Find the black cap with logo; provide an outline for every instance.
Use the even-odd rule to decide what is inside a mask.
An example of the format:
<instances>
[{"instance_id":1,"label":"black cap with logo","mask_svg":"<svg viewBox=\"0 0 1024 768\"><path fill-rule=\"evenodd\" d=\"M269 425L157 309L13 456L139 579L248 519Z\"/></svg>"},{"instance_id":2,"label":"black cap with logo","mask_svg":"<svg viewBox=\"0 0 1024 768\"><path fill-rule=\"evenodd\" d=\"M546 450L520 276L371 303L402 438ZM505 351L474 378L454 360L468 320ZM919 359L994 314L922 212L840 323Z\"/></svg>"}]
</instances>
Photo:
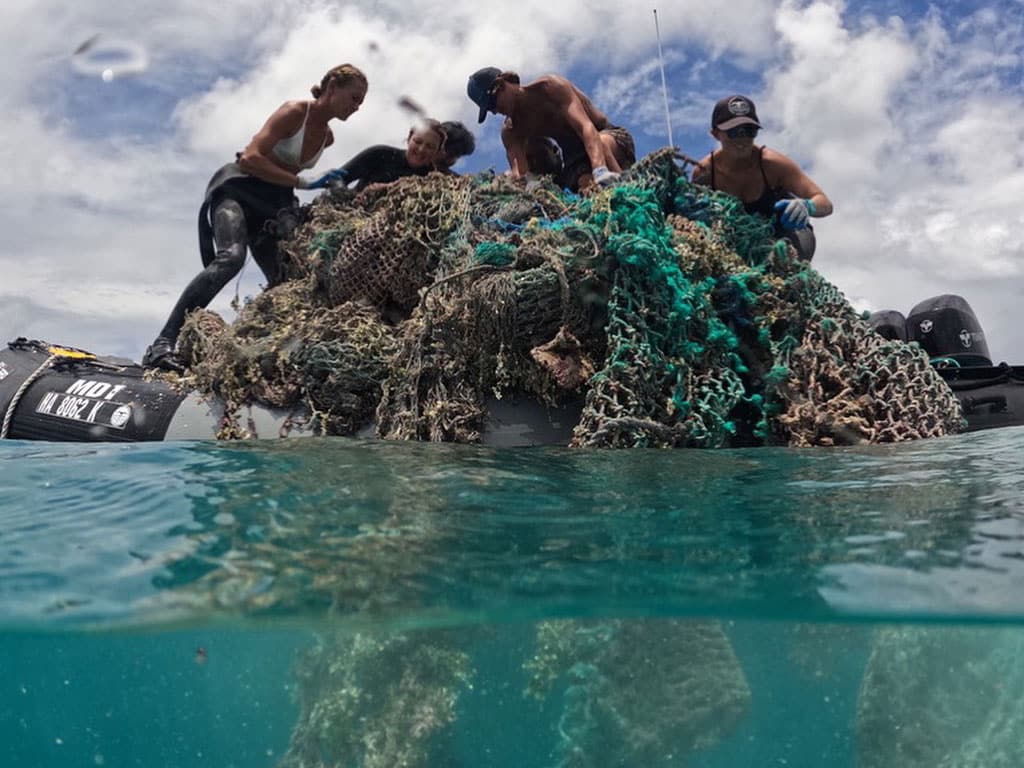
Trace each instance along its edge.
<instances>
[{"instance_id":1,"label":"black cap with logo","mask_svg":"<svg viewBox=\"0 0 1024 768\"><path fill-rule=\"evenodd\" d=\"M748 124L761 128L762 127L758 120L755 106L751 100L741 95L732 95L719 100L716 104L712 114L711 125L712 129L729 130L741 125Z\"/></svg>"},{"instance_id":2,"label":"black cap with logo","mask_svg":"<svg viewBox=\"0 0 1024 768\"><path fill-rule=\"evenodd\" d=\"M473 73L469 78L467 86L467 95L479 108L478 123L484 122L488 112L494 112L496 104L496 98L493 90L495 82L502 71L495 67L485 67Z\"/></svg>"}]
</instances>

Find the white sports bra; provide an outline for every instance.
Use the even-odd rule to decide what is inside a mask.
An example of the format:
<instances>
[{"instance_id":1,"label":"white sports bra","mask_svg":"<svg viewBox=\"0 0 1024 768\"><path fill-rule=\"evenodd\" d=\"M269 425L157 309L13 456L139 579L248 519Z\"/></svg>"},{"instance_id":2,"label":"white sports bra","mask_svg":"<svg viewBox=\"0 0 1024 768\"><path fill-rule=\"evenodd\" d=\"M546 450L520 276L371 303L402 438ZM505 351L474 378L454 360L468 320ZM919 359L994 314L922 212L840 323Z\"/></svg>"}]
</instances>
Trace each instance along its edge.
<instances>
[{"instance_id":1,"label":"white sports bra","mask_svg":"<svg viewBox=\"0 0 1024 768\"><path fill-rule=\"evenodd\" d=\"M327 143L327 133L325 132L324 140L316 154L303 164L301 160L301 155L304 139L304 134L310 106L307 101L305 114L302 124L296 133L278 142L274 147L272 151L275 156L284 163L290 166L305 170L313 167L319 159Z\"/></svg>"}]
</instances>

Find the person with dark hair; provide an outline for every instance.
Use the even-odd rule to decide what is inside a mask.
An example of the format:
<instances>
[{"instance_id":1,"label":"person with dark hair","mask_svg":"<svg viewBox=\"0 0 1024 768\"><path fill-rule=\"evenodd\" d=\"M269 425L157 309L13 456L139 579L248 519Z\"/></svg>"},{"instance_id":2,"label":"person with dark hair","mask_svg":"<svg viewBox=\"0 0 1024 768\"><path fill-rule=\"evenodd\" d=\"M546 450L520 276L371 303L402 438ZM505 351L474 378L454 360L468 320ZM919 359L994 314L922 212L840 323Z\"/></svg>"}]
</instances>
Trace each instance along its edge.
<instances>
[{"instance_id":1,"label":"person with dark hair","mask_svg":"<svg viewBox=\"0 0 1024 768\"><path fill-rule=\"evenodd\" d=\"M242 270L248 249L266 278L268 288L278 285L284 277L276 236L264 226L275 220L279 211L295 204L294 189L321 189L339 176L333 171L312 180L298 174L314 166L322 153L334 140L328 121L333 119L346 120L359 109L367 93L368 81L363 71L348 63L329 70L311 90L312 100L287 101L272 114L235 161L220 168L209 182L199 214L199 236L203 270L186 286L159 335L147 349L142 359L142 366L182 372L185 366L175 353L176 341L188 312L208 305L226 284Z\"/></svg>"},{"instance_id":2,"label":"person with dark hair","mask_svg":"<svg viewBox=\"0 0 1024 768\"><path fill-rule=\"evenodd\" d=\"M449 169L462 157L472 154L475 150L476 145L474 136L463 123L456 121L446 121L440 124L446 136L444 147L444 155L440 163L443 169Z\"/></svg>"},{"instance_id":3,"label":"person with dark hair","mask_svg":"<svg viewBox=\"0 0 1024 768\"><path fill-rule=\"evenodd\" d=\"M748 213L761 215L774 221L776 236L790 240L802 259L810 262L816 246L813 230L809 225L809 218L829 216L833 211L833 204L817 184L807 176L795 162L781 153L763 146L755 146L754 140L761 128L753 102L744 95L732 95L719 100L714 107L711 120L711 135L722 145L698 163L692 174L692 181L738 197Z\"/></svg>"},{"instance_id":4,"label":"person with dark hair","mask_svg":"<svg viewBox=\"0 0 1024 768\"><path fill-rule=\"evenodd\" d=\"M383 145L374 145L360 152L334 172L336 176L332 183L354 184L355 191L361 191L372 185L384 185L409 176L423 176L442 167L447 136L440 122L430 119L421 119L409 132L405 148Z\"/></svg>"},{"instance_id":5,"label":"person with dark hair","mask_svg":"<svg viewBox=\"0 0 1024 768\"><path fill-rule=\"evenodd\" d=\"M594 183L606 187L616 181L620 172L635 163L635 144L628 131L612 124L584 93L568 80L558 75L545 75L525 86L521 85L519 76L513 72L504 72L494 67L486 67L472 74L467 85L467 95L479 108L478 122L482 123L489 112L506 115L501 135L509 158L512 177L519 178L536 171L530 164L528 154L531 140L544 137L552 139L561 151L561 169L555 177L556 183L575 192Z\"/></svg>"}]
</instances>

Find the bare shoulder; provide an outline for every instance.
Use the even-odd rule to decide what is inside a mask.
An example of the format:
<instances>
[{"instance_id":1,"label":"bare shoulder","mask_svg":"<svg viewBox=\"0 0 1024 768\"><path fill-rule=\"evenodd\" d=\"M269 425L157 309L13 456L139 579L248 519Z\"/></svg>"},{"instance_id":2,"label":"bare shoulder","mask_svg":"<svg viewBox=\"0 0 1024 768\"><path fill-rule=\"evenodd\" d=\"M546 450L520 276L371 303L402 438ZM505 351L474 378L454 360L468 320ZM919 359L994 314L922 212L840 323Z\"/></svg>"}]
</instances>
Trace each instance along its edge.
<instances>
[{"instance_id":1,"label":"bare shoulder","mask_svg":"<svg viewBox=\"0 0 1024 768\"><path fill-rule=\"evenodd\" d=\"M279 129L295 131L304 118L306 111L306 102L301 100L285 101L267 120L267 125Z\"/></svg>"},{"instance_id":2,"label":"bare shoulder","mask_svg":"<svg viewBox=\"0 0 1024 768\"><path fill-rule=\"evenodd\" d=\"M809 197L821 192L820 188L805 172L796 162L781 152L764 148L762 156L766 174L771 185L782 188L805 197Z\"/></svg>"},{"instance_id":3,"label":"bare shoulder","mask_svg":"<svg viewBox=\"0 0 1024 768\"><path fill-rule=\"evenodd\" d=\"M781 174L788 174L794 172L802 172L798 164L786 155L776 150L767 147L763 147L762 152L762 161L767 169L775 170Z\"/></svg>"},{"instance_id":4,"label":"bare shoulder","mask_svg":"<svg viewBox=\"0 0 1024 768\"><path fill-rule=\"evenodd\" d=\"M307 102L302 100L291 100L283 103L275 111L272 116L282 118L304 115L306 111Z\"/></svg>"},{"instance_id":5,"label":"bare shoulder","mask_svg":"<svg viewBox=\"0 0 1024 768\"><path fill-rule=\"evenodd\" d=\"M695 165L691 174L691 179L693 182L700 183L710 178L710 174L711 154L708 154Z\"/></svg>"},{"instance_id":6,"label":"bare shoulder","mask_svg":"<svg viewBox=\"0 0 1024 768\"><path fill-rule=\"evenodd\" d=\"M569 98L574 94L576 90L571 82L565 78L558 75L549 74L538 78L526 86L526 90L541 94L547 98L559 100Z\"/></svg>"}]
</instances>

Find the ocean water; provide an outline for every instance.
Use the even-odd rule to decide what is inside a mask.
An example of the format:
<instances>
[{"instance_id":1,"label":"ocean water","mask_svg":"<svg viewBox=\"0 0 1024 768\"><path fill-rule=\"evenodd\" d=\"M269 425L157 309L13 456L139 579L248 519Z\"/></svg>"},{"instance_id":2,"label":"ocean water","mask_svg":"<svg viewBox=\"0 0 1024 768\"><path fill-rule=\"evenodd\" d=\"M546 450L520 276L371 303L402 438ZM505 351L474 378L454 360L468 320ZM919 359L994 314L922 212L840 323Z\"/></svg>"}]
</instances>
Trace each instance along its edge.
<instances>
[{"instance_id":1,"label":"ocean water","mask_svg":"<svg viewBox=\"0 0 1024 768\"><path fill-rule=\"evenodd\" d=\"M1024 430L1008 429L898 446L802 450L608 452L397 444L336 439L224 444L206 442L124 445L0 443L0 766L94 766L294 768L642 766L830 766L838 768L1020 766L1024 754Z\"/></svg>"}]
</instances>

